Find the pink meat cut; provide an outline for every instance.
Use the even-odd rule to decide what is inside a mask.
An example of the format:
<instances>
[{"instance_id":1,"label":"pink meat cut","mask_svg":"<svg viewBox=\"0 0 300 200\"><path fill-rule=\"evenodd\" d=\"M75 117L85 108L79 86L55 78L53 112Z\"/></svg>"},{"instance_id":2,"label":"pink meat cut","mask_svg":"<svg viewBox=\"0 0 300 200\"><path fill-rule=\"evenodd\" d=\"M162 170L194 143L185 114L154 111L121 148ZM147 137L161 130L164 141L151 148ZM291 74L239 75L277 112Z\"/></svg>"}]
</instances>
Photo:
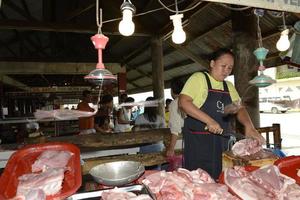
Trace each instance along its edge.
<instances>
[{"instance_id":1,"label":"pink meat cut","mask_svg":"<svg viewBox=\"0 0 300 200\"><path fill-rule=\"evenodd\" d=\"M161 171L157 173L154 173L146 177L143 181L144 184L147 185L151 192L156 196L157 200L195 200L199 199L210 200L236 200L237 198L231 195L228 191L227 186L215 183L215 181L211 178L207 172L201 169L190 171L182 168L178 168L177 171L169 172Z\"/></svg>"},{"instance_id":2,"label":"pink meat cut","mask_svg":"<svg viewBox=\"0 0 300 200\"><path fill-rule=\"evenodd\" d=\"M32 166L32 172L35 172L44 171L49 168L62 168L66 167L69 160L72 155L72 153L68 151L62 151L48 150L41 153L41 154L37 159Z\"/></svg>"},{"instance_id":3,"label":"pink meat cut","mask_svg":"<svg viewBox=\"0 0 300 200\"><path fill-rule=\"evenodd\" d=\"M37 173L25 174L19 177L19 183L17 189L17 196L21 195L25 196L33 190L43 190L46 195L53 195L59 192L62 187L62 183L64 176L64 169L60 168L62 169L49 169L46 171L41 173Z\"/></svg>"},{"instance_id":4,"label":"pink meat cut","mask_svg":"<svg viewBox=\"0 0 300 200\"><path fill-rule=\"evenodd\" d=\"M252 172L246 172L244 168L241 167L233 169L229 168L225 170L224 175L226 185L230 187L234 192L236 194L243 199L250 200L257 200L261 199L268 200L287 200L298 199L300 196L300 187L296 184L295 180L280 173L278 167L273 165L268 165L270 166L265 166Z\"/></svg>"},{"instance_id":5,"label":"pink meat cut","mask_svg":"<svg viewBox=\"0 0 300 200\"><path fill-rule=\"evenodd\" d=\"M235 156L245 156L252 155L262 150L262 147L257 140L251 138L247 138L239 141L234 144L232 148L232 151Z\"/></svg>"},{"instance_id":6,"label":"pink meat cut","mask_svg":"<svg viewBox=\"0 0 300 200\"><path fill-rule=\"evenodd\" d=\"M132 192L128 192L120 191L120 190L116 188L116 189L105 191L102 193L101 198L103 200L152 200L152 198L148 195L145 194L137 195Z\"/></svg>"}]
</instances>

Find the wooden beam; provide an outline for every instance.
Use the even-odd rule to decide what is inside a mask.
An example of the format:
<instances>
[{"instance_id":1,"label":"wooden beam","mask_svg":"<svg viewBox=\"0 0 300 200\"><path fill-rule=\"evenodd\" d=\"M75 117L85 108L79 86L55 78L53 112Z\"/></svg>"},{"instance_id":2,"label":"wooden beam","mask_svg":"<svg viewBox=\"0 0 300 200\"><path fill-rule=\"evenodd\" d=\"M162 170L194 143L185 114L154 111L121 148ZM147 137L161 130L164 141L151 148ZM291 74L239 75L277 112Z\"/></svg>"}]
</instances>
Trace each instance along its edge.
<instances>
[{"instance_id":1,"label":"wooden beam","mask_svg":"<svg viewBox=\"0 0 300 200\"><path fill-rule=\"evenodd\" d=\"M186 48L181 46L182 45L177 45L170 41L166 41L167 43L178 51L185 56L201 66L206 68L207 69L209 68L208 63L209 62L206 62L202 59L197 56L192 52Z\"/></svg>"},{"instance_id":2,"label":"wooden beam","mask_svg":"<svg viewBox=\"0 0 300 200\"><path fill-rule=\"evenodd\" d=\"M21 89L27 91L31 90L30 89L28 86L16 80L14 80L14 79L2 74L0 74L0 81L5 84Z\"/></svg>"},{"instance_id":3,"label":"wooden beam","mask_svg":"<svg viewBox=\"0 0 300 200\"><path fill-rule=\"evenodd\" d=\"M37 20L37 19L30 15L31 14L25 11L14 3L13 1L5 1L5 4L9 6L12 10L16 11L17 14L18 12L18 14L23 16L24 17L28 20L38 21Z\"/></svg>"},{"instance_id":4,"label":"wooden beam","mask_svg":"<svg viewBox=\"0 0 300 200\"><path fill-rule=\"evenodd\" d=\"M85 12L86 12L91 9L95 7L96 3L92 3L88 5L83 8L79 8L75 10L74 10L66 16L66 17L65 21L69 21L76 17L77 17Z\"/></svg>"},{"instance_id":5,"label":"wooden beam","mask_svg":"<svg viewBox=\"0 0 300 200\"><path fill-rule=\"evenodd\" d=\"M87 74L91 71L95 69L95 67L96 63L49 63L29 62L0 62L0 74ZM119 63L105 63L105 65L110 67L112 70L117 70L121 67Z\"/></svg>"},{"instance_id":6,"label":"wooden beam","mask_svg":"<svg viewBox=\"0 0 300 200\"><path fill-rule=\"evenodd\" d=\"M45 31L52 32L66 32L85 33L89 34L92 33L97 33L98 29L96 25L89 25L65 23L54 23L44 22L34 21L14 20L0 20L0 29L4 29L25 30ZM117 30L116 26L113 30L107 30L106 27L108 26L104 26L102 32L106 35L121 35ZM142 32L137 32L137 31L132 35L135 36L148 37L152 35L150 33Z\"/></svg>"}]
</instances>

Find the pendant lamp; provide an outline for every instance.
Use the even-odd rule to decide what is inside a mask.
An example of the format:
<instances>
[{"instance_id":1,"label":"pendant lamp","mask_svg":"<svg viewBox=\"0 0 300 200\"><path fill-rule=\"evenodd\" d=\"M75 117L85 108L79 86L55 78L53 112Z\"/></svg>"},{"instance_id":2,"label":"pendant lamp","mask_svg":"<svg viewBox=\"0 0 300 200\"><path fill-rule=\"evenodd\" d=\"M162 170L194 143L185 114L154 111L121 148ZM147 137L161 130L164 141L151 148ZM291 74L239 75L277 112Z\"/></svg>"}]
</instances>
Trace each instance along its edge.
<instances>
[{"instance_id":1,"label":"pendant lamp","mask_svg":"<svg viewBox=\"0 0 300 200\"><path fill-rule=\"evenodd\" d=\"M98 51L98 62L95 69L85 76L84 79L91 83L96 85L105 84L116 83L117 78L116 77L116 76L112 74L109 70L105 69L105 67L102 61L102 49L105 49L105 47L109 39L105 35L101 34L97 34L93 36L92 35L91 39L94 45L95 49L99 50Z\"/></svg>"},{"instance_id":2,"label":"pendant lamp","mask_svg":"<svg viewBox=\"0 0 300 200\"><path fill-rule=\"evenodd\" d=\"M115 75L112 74L109 70L105 69L105 67L102 61L102 50L105 49L107 43L109 39L104 35L103 35L101 30L102 24L102 9L100 9L100 22L99 24L98 7L99 3L98 0L96 2L96 17L98 28L98 33L91 37L91 40L94 46L98 51L98 62L95 69L83 78L94 85L100 85L102 88L102 85L107 85L112 83L116 83L117 79Z\"/></svg>"},{"instance_id":3,"label":"pendant lamp","mask_svg":"<svg viewBox=\"0 0 300 200\"><path fill-rule=\"evenodd\" d=\"M257 17L257 29L258 41L259 47L253 52L259 62L259 68L258 66L259 75L254 77L253 79L249 81L249 83L258 87L266 87L276 82L276 81L269 76L268 76L263 73L265 69L263 62L266 58L267 54L268 54L269 50L263 47L262 44L261 30L259 24L259 17L263 15L263 12L259 12L259 10L257 10L256 9L255 14Z\"/></svg>"}]
</instances>

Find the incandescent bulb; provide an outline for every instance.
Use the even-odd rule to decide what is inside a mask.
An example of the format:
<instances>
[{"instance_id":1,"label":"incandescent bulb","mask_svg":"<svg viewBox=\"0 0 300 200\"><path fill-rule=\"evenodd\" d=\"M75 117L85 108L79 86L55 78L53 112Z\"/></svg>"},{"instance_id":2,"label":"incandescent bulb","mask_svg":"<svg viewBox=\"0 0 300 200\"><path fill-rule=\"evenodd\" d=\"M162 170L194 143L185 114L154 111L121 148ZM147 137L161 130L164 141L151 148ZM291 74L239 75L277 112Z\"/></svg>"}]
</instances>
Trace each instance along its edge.
<instances>
[{"instance_id":1,"label":"incandescent bulb","mask_svg":"<svg viewBox=\"0 0 300 200\"><path fill-rule=\"evenodd\" d=\"M186 35L183 29L182 25L181 18L183 18L183 14L176 14L171 16L170 17L170 18L173 22L174 29L172 35L172 41L177 44L179 44L183 43L186 39Z\"/></svg>"},{"instance_id":2,"label":"incandescent bulb","mask_svg":"<svg viewBox=\"0 0 300 200\"><path fill-rule=\"evenodd\" d=\"M119 31L122 35L127 36L129 36L133 34L135 29L135 26L132 20L133 13L132 10L126 9L125 9L121 12L123 12L123 18L119 24Z\"/></svg>"},{"instance_id":3,"label":"incandescent bulb","mask_svg":"<svg viewBox=\"0 0 300 200\"><path fill-rule=\"evenodd\" d=\"M290 46L290 42L288 36L289 31L290 30L286 29L282 31L281 34L280 38L276 44L277 49L280 51L284 51L288 50Z\"/></svg>"}]
</instances>

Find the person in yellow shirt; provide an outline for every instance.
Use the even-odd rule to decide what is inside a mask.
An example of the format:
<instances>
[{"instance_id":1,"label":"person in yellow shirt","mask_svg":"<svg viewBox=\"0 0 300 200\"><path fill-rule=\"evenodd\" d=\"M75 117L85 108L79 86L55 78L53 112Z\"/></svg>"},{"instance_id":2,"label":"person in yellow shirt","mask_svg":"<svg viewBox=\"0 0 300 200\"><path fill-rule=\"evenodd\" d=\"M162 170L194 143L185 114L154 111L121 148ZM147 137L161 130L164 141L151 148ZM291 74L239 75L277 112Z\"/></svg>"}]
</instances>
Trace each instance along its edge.
<instances>
[{"instance_id":1,"label":"person in yellow shirt","mask_svg":"<svg viewBox=\"0 0 300 200\"><path fill-rule=\"evenodd\" d=\"M241 99L231 82L225 81L225 78L231 74L234 64L234 54L228 49L220 49L211 56L209 72L198 72L193 74L187 81L179 97L179 106L187 115L184 122L183 132L184 140L184 167L190 170L201 168L207 171L213 178L217 179L222 169L222 152L227 148L229 138L221 136L222 132L226 133L230 131L230 123L231 117L224 114L224 110L225 106ZM257 139L261 144L265 143L264 138L258 133L253 124L245 107L241 107L236 114L237 118L245 127L245 135Z\"/></svg>"},{"instance_id":2,"label":"person in yellow shirt","mask_svg":"<svg viewBox=\"0 0 300 200\"><path fill-rule=\"evenodd\" d=\"M167 126L168 126L170 115L169 110L169 106L172 101L172 99L168 99L170 98L166 99L165 104L165 122Z\"/></svg>"}]
</instances>

